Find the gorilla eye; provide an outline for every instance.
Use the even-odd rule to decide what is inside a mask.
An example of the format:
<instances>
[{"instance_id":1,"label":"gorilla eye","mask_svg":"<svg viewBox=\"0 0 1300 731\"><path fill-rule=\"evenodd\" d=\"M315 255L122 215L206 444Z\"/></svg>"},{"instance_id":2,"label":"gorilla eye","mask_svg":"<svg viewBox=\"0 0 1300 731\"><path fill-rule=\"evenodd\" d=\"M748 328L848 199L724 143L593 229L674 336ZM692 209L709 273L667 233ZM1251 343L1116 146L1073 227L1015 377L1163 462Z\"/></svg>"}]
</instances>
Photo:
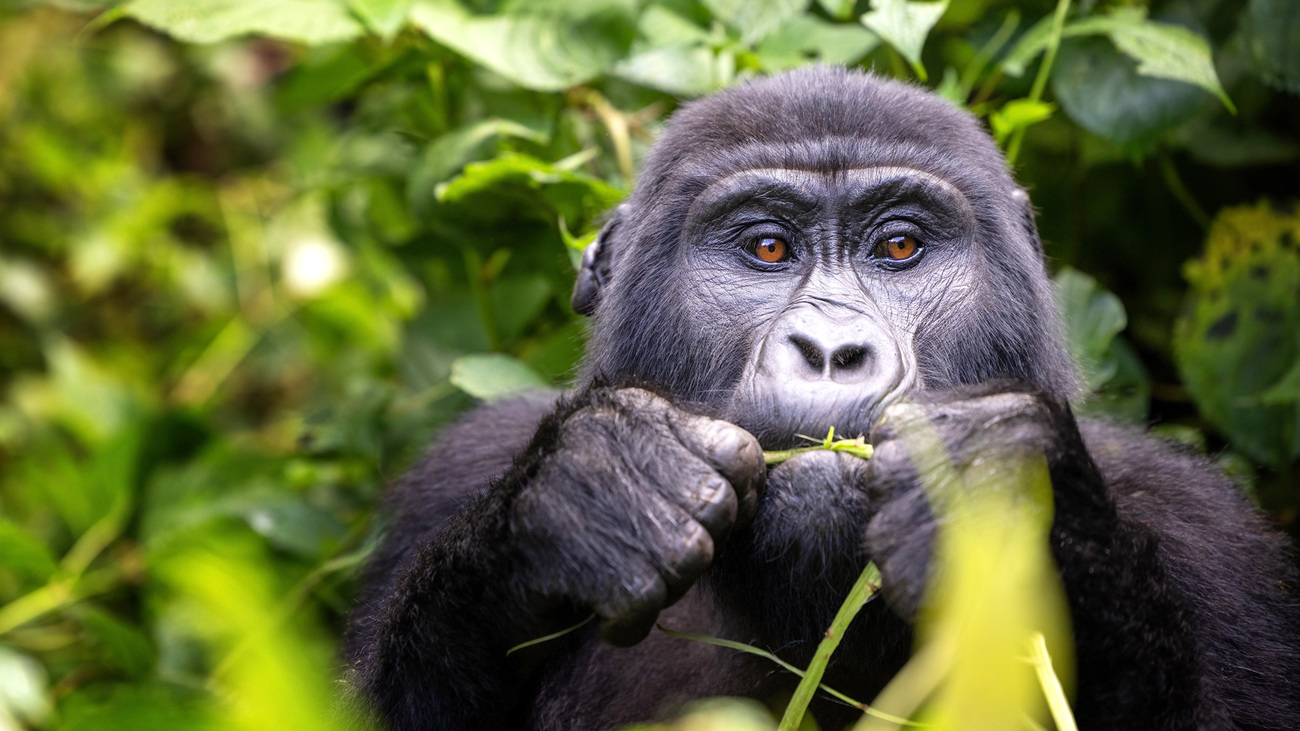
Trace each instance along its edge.
<instances>
[{"instance_id":1,"label":"gorilla eye","mask_svg":"<svg viewBox=\"0 0 1300 731\"><path fill-rule=\"evenodd\" d=\"M787 245L785 241L779 238L773 237L762 237L756 242L754 251L755 255L761 260L768 263L777 263L783 261L787 258Z\"/></svg>"},{"instance_id":2,"label":"gorilla eye","mask_svg":"<svg viewBox=\"0 0 1300 731\"><path fill-rule=\"evenodd\" d=\"M877 257L898 261L902 261L912 258L917 252L919 247L917 243L911 236L899 235L887 239L878 243L873 254Z\"/></svg>"}]
</instances>

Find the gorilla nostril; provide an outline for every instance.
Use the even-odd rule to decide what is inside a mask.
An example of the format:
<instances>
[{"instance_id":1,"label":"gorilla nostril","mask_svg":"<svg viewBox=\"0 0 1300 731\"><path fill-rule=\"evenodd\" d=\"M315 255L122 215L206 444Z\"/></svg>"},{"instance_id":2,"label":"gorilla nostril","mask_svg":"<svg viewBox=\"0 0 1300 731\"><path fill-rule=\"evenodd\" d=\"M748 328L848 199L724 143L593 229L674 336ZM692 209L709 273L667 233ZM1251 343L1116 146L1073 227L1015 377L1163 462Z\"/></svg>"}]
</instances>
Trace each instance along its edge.
<instances>
[{"instance_id":1,"label":"gorilla nostril","mask_svg":"<svg viewBox=\"0 0 1300 731\"><path fill-rule=\"evenodd\" d=\"M831 360L832 368L836 370L850 372L857 370L865 364L868 354L868 349L862 346L844 346L834 351Z\"/></svg>"},{"instance_id":2,"label":"gorilla nostril","mask_svg":"<svg viewBox=\"0 0 1300 731\"><path fill-rule=\"evenodd\" d=\"M814 371L821 372L825 366L825 356L823 350L817 345L809 339L796 335L789 335L790 342L795 345L806 362Z\"/></svg>"}]
</instances>

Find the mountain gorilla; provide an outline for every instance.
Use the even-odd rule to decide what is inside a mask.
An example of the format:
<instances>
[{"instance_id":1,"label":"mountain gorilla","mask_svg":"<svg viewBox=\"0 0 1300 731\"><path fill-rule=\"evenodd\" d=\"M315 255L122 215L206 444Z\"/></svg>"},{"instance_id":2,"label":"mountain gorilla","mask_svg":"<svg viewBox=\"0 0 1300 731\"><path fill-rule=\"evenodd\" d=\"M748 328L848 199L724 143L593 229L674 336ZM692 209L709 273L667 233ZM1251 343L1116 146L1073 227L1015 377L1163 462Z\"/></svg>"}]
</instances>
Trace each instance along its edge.
<instances>
[{"instance_id":1,"label":"mountain gorilla","mask_svg":"<svg viewBox=\"0 0 1300 731\"><path fill-rule=\"evenodd\" d=\"M1055 490L1051 548L1063 578L1077 647L1077 719L1084 729L1294 728L1300 720L1297 596L1287 549L1229 482L1204 460L1130 430L1075 420L1065 402L1076 390L1074 368L1063 346L1030 203L975 118L913 87L846 70L811 69L751 82L679 110L647 162L635 194L618 208L584 258L573 304L595 318L588 356L574 391L484 405L450 428L390 497L387 536L375 556L349 638L355 681L375 712L395 729L605 729L670 713L692 698L726 694L774 700L796 680L757 657L650 633L654 622L769 647L795 664L806 664L836 608L869 558L882 567L885 601L867 604L837 654L826 683L858 698L870 699L906 660L936 528L915 471L893 433L875 426L886 408L927 412L958 466L992 450L1045 451ZM877 449L870 462L831 451L808 453L766 470L761 450L798 445L796 434L824 434L830 425L843 435L868 434ZM594 612L597 623L508 657L507 648L569 626ZM815 709L824 727L843 726L857 712L829 705Z\"/></svg>"}]
</instances>

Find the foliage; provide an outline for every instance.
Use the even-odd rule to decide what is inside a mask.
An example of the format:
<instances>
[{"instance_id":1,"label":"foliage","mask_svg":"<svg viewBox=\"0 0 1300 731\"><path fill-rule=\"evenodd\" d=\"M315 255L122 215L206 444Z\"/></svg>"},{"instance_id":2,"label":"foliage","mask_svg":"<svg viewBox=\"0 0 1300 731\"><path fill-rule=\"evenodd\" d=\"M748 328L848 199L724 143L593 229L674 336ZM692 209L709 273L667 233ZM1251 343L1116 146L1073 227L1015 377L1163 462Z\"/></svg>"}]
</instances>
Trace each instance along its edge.
<instances>
[{"instance_id":1,"label":"foliage","mask_svg":"<svg viewBox=\"0 0 1300 731\"><path fill-rule=\"evenodd\" d=\"M984 118L1018 163L1017 177L1032 189L1072 348L1086 368L1079 408L1164 427L1215 449L1282 523L1293 526L1300 496L1293 483L1298 458L1295 216L1300 16L1293 0L1118 2L843 0L284 0L21 1L0 6L0 429L0 728L77 728L112 721L122 728L319 728L350 722L331 710L341 619L372 536L371 512L379 496L440 425L474 402L532 384L561 384L573 373L585 332L567 305L575 258L605 212L629 190L641 157L681 100L808 62L845 63L922 81Z\"/></svg>"}]
</instances>

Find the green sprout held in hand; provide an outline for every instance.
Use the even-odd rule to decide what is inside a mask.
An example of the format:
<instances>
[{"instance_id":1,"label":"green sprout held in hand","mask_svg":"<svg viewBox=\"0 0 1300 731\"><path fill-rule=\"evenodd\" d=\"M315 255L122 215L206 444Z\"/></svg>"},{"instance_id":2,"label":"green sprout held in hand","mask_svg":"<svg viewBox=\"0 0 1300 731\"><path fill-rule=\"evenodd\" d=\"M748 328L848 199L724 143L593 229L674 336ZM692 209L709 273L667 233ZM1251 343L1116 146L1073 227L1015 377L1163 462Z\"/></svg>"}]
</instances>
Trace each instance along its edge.
<instances>
[{"instance_id":1,"label":"green sprout held in hand","mask_svg":"<svg viewBox=\"0 0 1300 731\"><path fill-rule=\"evenodd\" d=\"M815 445L807 447L764 452L766 464L770 466L779 464L799 454L818 450L841 451L868 460L873 454L873 446L865 441L865 437L861 436L853 439L834 439L834 426L828 430L826 438ZM796 436L817 443L817 439L803 435Z\"/></svg>"}]
</instances>

